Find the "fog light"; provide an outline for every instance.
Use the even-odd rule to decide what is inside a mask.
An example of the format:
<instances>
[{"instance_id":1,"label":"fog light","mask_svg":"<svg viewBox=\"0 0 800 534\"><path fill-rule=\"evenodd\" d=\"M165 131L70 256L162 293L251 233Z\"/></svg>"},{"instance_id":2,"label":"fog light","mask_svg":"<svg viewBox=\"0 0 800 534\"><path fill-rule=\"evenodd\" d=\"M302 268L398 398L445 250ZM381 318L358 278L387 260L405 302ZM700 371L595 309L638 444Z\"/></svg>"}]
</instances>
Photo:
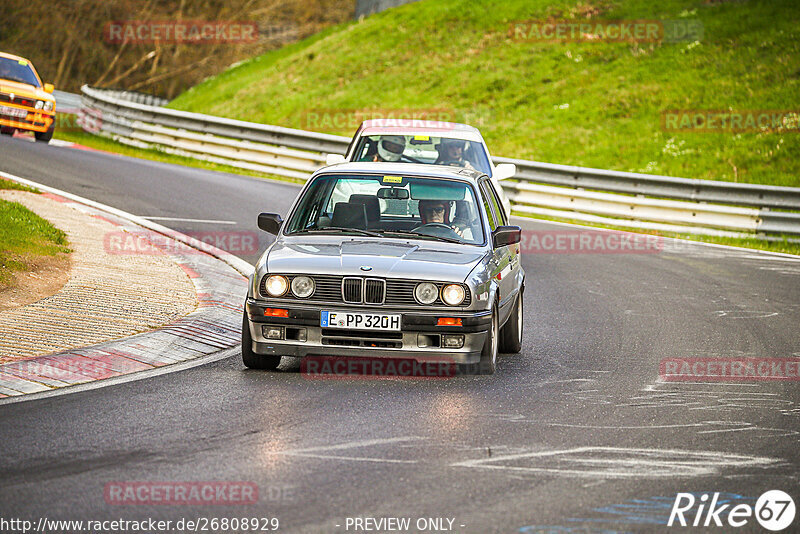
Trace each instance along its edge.
<instances>
[{"instance_id":1,"label":"fog light","mask_svg":"<svg viewBox=\"0 0 800 534\"><path fill-rule=\"evenodd\" d=\"M464 335L460 334L442 334L442 347L445 348L459 349L463 347L464 343Z\"/></svg>"},{"instance_id":2,"label":"fog light","mask_svg":"<svg viewBox=\"0 0 800 534\"><path fill-rule=\"evenodd\" d=\"M275 339L279 340L284 338L284 328L280 326L274 326L262 325L262 333L265 338L270 339Z\"/></svg>"}]
</instances>

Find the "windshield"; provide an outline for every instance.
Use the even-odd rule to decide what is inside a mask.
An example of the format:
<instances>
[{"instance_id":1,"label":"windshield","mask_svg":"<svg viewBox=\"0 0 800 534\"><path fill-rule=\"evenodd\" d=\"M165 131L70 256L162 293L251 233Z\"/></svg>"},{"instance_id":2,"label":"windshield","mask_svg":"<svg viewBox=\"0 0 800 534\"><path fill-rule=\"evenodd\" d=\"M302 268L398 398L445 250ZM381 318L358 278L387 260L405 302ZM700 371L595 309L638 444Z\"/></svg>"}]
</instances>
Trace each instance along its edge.
<instances>
[{"instance_id":1,"label":"windshield","mask_svg":"<svg viewBox=\"0 0 800 534\"><path fill-rule=\"evenodd\" d=\"M4 79L40 87L39 81L30 64L25 60L16 60L4 57L0 57L0 79Z\"/></svg>"},{"instance_id":2,"label":"windshield","mask_svg":"<svg viewBox=\"0 0 800 534\"><path fill-rule=\"evenodd\" d=\"M354 153L353 161L394 161L412 163L447 165L474 169L491 176L491 169L487 155L482 144L478 142L459 139L421 135L375 135L361 137Z\"/></svg>"},{"instance_id":3,"label":"windshield","mask_svg":"<svg viewBox=\"0 0 800 534\"><path fill-rule=\"evenodd\" d=\"M355 176L325 175L316 178L304 194L286 225L286 234L313 233L335 233L369 235L386 238L417 238L483 245L484 237L479 208L472 186L465 182L421 177L387 176Z\"/></svg>"}]
</instances>

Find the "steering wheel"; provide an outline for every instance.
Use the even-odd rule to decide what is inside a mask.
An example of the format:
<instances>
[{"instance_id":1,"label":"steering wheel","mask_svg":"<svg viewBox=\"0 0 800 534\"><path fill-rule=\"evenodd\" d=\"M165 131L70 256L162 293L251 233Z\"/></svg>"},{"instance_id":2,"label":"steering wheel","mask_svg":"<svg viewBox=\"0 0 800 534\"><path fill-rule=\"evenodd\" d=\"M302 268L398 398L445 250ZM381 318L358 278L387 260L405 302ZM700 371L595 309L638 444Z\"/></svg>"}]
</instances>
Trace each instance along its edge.
<instances>
[{"instance_id":1,"label":"steering wheel","mask_svg":"<svg viewBox=\"0 0 800 534\"><path fill-rule=\"evenodd\" d=\"M428 235L436 237L440 237L461 238L461 237L451 226L444 223L435 222L423 224L413 229L413 231L422 235Z\"/></svg>"}]
</instances>

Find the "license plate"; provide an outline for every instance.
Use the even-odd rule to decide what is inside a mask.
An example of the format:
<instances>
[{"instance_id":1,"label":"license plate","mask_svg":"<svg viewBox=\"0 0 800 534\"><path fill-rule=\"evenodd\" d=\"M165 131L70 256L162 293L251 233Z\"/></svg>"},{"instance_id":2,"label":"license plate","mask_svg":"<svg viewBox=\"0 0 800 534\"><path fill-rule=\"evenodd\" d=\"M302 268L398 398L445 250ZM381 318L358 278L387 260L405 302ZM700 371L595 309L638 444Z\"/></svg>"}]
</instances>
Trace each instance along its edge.
<instances>
[{"instance_id":1,"label":"license plate","mask_svg":"<svg viewBox=\"0 0 800 534\"><path fill-rule=\"evenodd\" d=\"M321 327L328 328L334 328L385 331L401 331L401 315L394 315L348 312L321 311Z\"/></svg>"},{"instance_id":2,"label":"license plate","mask_svg":"<svg viewBox=\"0 0 800 534\"><path fill-rule=\"evenodd\" d=\"M4 115L19 118L25 118L28 113L26 110L18 108L13 108L5 106L0 106L0 115Z\"/></svg>"}]
</instances>

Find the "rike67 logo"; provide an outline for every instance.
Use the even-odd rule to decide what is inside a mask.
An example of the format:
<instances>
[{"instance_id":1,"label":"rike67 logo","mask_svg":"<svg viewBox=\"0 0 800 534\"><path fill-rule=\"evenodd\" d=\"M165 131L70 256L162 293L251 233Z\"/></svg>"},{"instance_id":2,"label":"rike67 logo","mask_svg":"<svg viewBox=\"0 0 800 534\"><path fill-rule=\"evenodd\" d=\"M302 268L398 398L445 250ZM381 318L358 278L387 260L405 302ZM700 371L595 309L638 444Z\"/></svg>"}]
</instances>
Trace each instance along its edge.
<instances>
[{"instance_id":1,"label":"rike67 logo","mask_svg":"<svg viewBox=\"0 0 800 534\"><path fill-rule=\"evenodd\" d=\"M739 504L733 505L725 502L725 498L720 499L720 492L711 494L701 493L698 498L696 493L678 493L672 507L667 526L698 527L732 527L736 528L745 526L754 518L764 528L770 531L781 531L792 525L796 514L795 504L791 496L780 490L770 490L761 495L753 507L749 504Z\"/></svg>"}]
</instances>

